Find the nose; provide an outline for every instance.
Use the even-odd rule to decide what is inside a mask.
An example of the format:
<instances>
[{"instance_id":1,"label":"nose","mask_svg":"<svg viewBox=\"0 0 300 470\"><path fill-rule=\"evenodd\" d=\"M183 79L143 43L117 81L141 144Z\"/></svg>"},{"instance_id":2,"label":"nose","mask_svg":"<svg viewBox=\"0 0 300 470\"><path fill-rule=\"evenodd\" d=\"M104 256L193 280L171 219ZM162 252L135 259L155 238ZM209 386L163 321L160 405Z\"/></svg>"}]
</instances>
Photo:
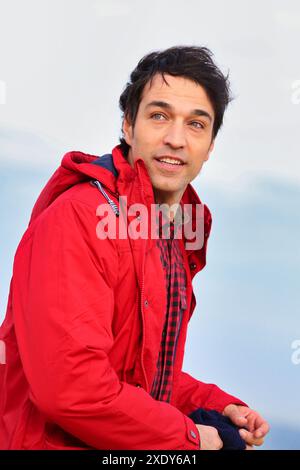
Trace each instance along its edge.
<instances>
[{"instance_id":1,"label":"nose","mask_svg":"<svg viewBox=\"0 0 300 470\"><path fill-rule=\"evenodd\" d=\"M180 148L184 147L186 143L186 139L185 135L184 126L182 123L178 122L172 122L167 128L163 140L165 145L168 145L174 148Z\"/></svg>"}]
</instances>

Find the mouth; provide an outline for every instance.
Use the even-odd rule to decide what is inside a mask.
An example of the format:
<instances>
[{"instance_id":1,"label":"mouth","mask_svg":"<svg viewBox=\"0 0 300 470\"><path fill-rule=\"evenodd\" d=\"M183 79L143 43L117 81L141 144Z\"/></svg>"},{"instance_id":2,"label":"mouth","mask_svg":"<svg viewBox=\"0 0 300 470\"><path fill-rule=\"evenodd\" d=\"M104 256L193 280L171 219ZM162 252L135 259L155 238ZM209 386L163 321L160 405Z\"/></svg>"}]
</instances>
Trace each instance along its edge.
<instances>
[{"instance_id":1,"label":"mouth","mask_svg":"<svg viewBox=\"0 0 300 470\"><path fill-rule=\"evenodd\" d=\"M160 157L155 157L154 160L156 161L160 168L162 168L173 171L179 171L185 164L185 162L181 159L177 157L166 156L162 156Z\"/></svg>"}]
</instances>

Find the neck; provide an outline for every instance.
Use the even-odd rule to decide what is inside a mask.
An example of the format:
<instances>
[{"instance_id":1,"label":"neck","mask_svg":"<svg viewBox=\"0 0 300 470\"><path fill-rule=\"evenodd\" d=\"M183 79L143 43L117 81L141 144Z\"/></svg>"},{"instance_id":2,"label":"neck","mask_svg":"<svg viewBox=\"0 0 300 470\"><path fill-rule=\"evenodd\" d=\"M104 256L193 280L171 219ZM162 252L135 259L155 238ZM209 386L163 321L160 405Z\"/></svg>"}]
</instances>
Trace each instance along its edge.
<instances>
[{"instance_id":1,"label":"neck","mask_svg":"<svg viewBox=\"0 0 300 470\"><path fill-rule=\"evenodd\" d=\"M158 205L164 204L166 209L167 216L168 216L170 221L173 221L174 219L182 197L185 190L185 188L182 190L172 194L161 191L158 191L154 188L153 190L156 204L160 204Z\"/></svg>"}]
</instances>

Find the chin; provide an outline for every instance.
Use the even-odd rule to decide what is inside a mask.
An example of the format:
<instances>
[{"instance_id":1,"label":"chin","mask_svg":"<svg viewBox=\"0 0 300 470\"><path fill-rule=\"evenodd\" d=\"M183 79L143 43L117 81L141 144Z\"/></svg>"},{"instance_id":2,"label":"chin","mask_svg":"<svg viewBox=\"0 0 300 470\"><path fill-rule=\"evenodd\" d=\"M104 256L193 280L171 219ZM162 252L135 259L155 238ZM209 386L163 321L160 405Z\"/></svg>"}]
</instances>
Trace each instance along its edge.
<instances>
[{"instance_id":1,"label":"chin","mask_svg":"<svg viewBox=\"0 0 300 470\"><path fill-rule=\"evenodd\" d=\"M156 185L158 186L153 186L153 187L155 191L167 194L168 193L172 194L176 193L180 191L180 188L174 187L169 187L165 185Z\"/></svg>"}]
</instances>

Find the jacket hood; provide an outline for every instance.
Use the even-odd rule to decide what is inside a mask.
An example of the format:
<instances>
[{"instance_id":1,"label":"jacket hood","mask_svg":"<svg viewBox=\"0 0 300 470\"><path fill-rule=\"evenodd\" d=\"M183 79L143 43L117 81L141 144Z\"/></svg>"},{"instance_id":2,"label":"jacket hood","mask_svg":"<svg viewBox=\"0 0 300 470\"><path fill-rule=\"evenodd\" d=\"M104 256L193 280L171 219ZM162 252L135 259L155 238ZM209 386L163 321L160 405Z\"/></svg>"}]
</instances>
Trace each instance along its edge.
<instances>
[{"instance_id":1,"label":"jacket hood","mask_svg":"<svg viewBox=\"0 0 300 470\"><path fill-rule=\"evenodd\" d=\"M99 181L111 192L117 195L117 189L116 184L117 178L120 172L125 173L131 173L134 171L130 166L123 156L119 146L113 149L112 154L106 154L101 157L84 153L79 151L71 151L65 154L62 159L61 164L54 173L45 186L39 196L33 208L30 220L29 225L49 206L53 203L56 198L76 184L91 180L95 180Z\"/></svg>"}]
</instances>

